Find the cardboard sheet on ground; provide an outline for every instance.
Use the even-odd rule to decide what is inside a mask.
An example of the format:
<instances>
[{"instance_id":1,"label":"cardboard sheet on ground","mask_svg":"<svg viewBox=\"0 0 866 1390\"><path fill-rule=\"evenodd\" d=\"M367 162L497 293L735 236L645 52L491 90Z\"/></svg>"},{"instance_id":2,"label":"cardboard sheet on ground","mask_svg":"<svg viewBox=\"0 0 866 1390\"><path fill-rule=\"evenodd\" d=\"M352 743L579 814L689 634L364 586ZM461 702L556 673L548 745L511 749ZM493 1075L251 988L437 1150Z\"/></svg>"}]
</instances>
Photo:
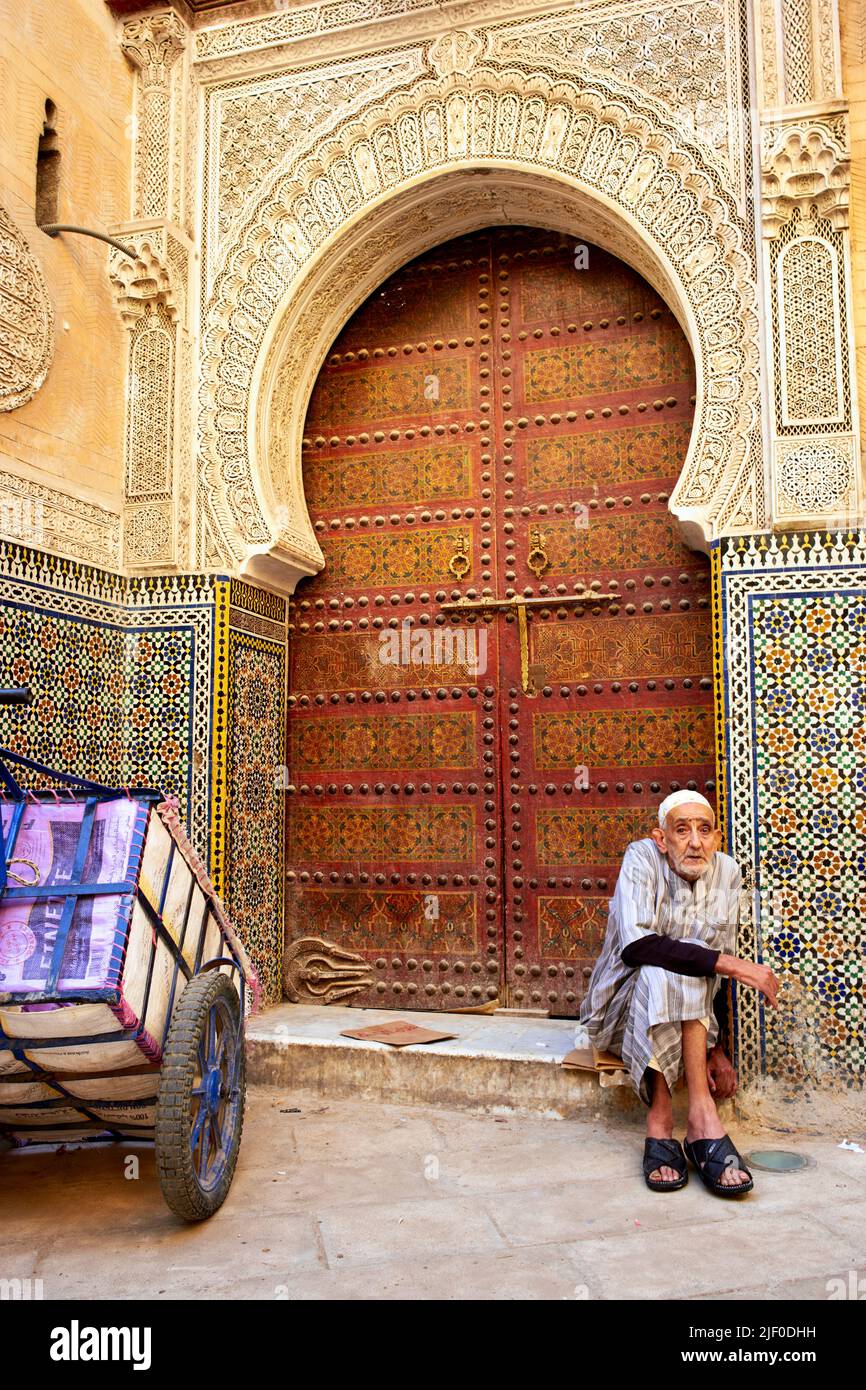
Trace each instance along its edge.
<instances>
[{"instance_id":1,"label":"cardboard sheet on ground","mask_svg":"<svg viewBox=\"0 0 866 1390\"><path fill-rule=\"evenodd\" d=\"M398 1047L419 1043L428 1043L458 1037L454 1034L421 1027L410 1022L398 1020L355 1030L341 1030L341 1036L384 1043Z\"/></svg>"},{"instance_id":2,"label":"cardboard sheet on ground","mask_svg":"<svg viewBox=\"0 0 866 1390\"><path fill-rule=\"evenodd\" d=\"M624 1063L621 1058L610 1052L601 1052L594 1048L577 1048L568 1053L562 1060L561 1065L567 1068L577 1069L600 1073L609 1073L617 1071L625 1071Z\"/></svg>"}]
</instances>

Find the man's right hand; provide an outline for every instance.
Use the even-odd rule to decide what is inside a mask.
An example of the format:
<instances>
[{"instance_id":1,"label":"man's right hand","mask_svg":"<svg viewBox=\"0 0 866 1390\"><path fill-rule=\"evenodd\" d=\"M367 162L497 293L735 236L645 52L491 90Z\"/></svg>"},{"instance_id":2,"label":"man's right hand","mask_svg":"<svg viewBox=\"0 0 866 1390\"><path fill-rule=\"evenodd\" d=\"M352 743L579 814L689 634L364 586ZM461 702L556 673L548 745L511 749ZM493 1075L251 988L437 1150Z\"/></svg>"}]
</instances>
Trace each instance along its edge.
<instances>
[{"instance_id":1,"label":"man's right hand","mask_svg":"<svg viewBox=\"0 0 866 1390\"><path fill-rule=\"evenodd\" d=\"M769 967L738 957L720 954L716 964L716 973L729 976L745 986L755 988L761 992L770 1006L775 1008L780 985L779 980Z\"/></svg>"}]
</instances>

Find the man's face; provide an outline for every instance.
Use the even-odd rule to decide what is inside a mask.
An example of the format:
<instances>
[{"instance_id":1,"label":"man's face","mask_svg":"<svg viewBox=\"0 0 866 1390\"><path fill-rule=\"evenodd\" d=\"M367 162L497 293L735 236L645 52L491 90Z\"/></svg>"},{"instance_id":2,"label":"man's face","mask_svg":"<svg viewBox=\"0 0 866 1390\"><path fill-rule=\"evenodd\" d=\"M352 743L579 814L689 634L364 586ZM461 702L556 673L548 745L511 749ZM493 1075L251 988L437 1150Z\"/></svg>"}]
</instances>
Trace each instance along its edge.
<instances>
[{"instance_id":1,"label":"man's face","mask_svg":"<svg viewBox=\"0 0 866 1390\"><path fill-rule=\"evenodd\" d=\"M654 827L651 834L661 852L666 854L673 869L686 880L694 882L710 868L713 856L720 844L721 834L715 827L713 812L701 803L684 803L669 813L663 827Z\"/></svg>"}]
</instances>

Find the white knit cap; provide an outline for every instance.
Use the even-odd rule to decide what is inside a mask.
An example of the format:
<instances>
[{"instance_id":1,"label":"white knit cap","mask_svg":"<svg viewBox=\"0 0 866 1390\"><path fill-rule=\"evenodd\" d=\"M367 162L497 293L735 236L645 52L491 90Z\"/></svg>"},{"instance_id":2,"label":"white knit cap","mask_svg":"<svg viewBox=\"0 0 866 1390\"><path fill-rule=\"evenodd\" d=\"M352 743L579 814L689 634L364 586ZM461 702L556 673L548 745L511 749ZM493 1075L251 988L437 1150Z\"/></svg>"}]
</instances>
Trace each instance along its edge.
<instances>
[{"instance_id":1,"label":"white knit cap","mask_svg":"<svg viewBox=\"0 0 866 1390\"><path fill-rule=\"evenodd\" d=\"M712 811L711 803L703 795L696 791L682 790L670 794L659 806L658 813L659 826L663 827L668 814L678 806L689 803L696 803L705 805Z\"/></svg>"}]
</instances>

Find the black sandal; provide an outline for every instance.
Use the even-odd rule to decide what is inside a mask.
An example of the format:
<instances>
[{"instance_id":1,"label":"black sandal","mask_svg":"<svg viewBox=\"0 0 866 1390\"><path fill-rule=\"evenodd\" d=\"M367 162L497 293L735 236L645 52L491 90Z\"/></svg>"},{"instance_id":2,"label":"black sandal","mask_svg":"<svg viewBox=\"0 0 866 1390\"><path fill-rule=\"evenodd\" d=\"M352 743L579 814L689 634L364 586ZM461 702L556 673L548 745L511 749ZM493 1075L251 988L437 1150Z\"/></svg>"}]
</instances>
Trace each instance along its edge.
<instances>
[{"instance_id":1,"label":"black sandal","mask_svg":"<svg viewBox=\"0 0 866 1390\"><path fill-rule=\"evenodd\" d=\"M752 1176L729 1136L725 1134L721 1138L684 1141L685 1154L694 1165L702 1181L707 1188L720 1196L729 1197L742 1195L752 1190L754 1184ZM719 1181L723 1173L733 1168L749 1173L748 1181L737 1185L723 1184Z\"/></svg>"},{"instance_id":2,"label":"black sandal","mask_svg":"<svg viewBox=\"0 0 866 1390\"><path fill-rule=\"evenodd\" d=\"M685 1186L688 1180L688 1167L685 1155L679 1141L672 1139L646 1138L643 1161L643 1171L647 1187L653 1191L676 1191ZM676 1181L666 1181L650 1178L651 1173L663 1167L670 1167L680 1175Z\"/></svg>"}]
</instances>

